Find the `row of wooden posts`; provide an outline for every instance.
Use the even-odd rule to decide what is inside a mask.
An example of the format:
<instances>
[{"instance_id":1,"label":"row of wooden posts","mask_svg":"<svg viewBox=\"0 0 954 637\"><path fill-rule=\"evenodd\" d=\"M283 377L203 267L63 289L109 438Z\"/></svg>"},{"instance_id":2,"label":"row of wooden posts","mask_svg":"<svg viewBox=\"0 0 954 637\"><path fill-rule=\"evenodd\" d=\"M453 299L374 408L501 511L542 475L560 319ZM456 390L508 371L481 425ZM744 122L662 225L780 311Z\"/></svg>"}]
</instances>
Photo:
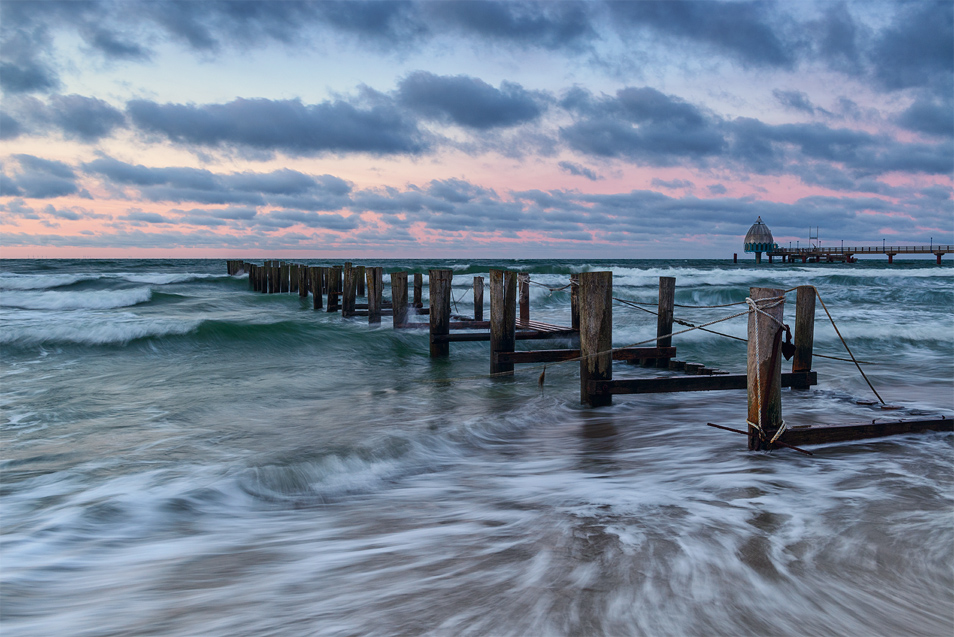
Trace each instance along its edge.
<instances>
[{"instance_id":1,"label":"row of wooden posts","mask_svg":"<svg viewBox=\"0 0 954 637\"><path fill-rule=\"evenodd\" d=\"M309 266L268 260L261 265L240 261L228 261L229 274L248 273L250 289L263 293L297 293L303 297L313 294L315 310L325 307L328 312L340 311L343 317L367 316L370 324L380 323L382 316L391 315L395 329L428 328L431 357L448 357L450 342L486 341L490 343L490 373L495 376L511 376L516 364L580 360L581 402L596 407L612 404L612 396L623 394L748 389L749 422L758 422L760 408L765 436L774 432L781 422L781 387L807 388L817 383L817 374L811 370L816 291L810 285L798 288L796 300L795 351L791 373L781 373L780 340L775 337L783 318L784 294L777 289L751 288L751 299L782 298L781 302L762 313L749 313L747 374L697 375L694 368L675 360L676 349L672 343L675 278L660 276L657 319L657 337L654 347L613 348L613 272L586 272L570 275L571 326L560 326L530 320L529 274L491 268L489 281L490 321L483 321L484 278L474 277L474 317L451 314L453 270L435 268L428 271L429 307L422 306L423 273L413 273L413 298L408 296L409 272L391 272L391 302L383 299L383 268L345 264L341 266ZM671 369L686 369L691 375L613 380L613 360ZM516 352L516 340L560 339L578 341L578 347ZM754 450L765 446L764 438L750 427L749 444ZM430 317L427 324L408 321L411 312ZM367 303L359 304L355 299L367 294ZM761 394L756 378L762 379Z\"/></svg>"}]
</instances>

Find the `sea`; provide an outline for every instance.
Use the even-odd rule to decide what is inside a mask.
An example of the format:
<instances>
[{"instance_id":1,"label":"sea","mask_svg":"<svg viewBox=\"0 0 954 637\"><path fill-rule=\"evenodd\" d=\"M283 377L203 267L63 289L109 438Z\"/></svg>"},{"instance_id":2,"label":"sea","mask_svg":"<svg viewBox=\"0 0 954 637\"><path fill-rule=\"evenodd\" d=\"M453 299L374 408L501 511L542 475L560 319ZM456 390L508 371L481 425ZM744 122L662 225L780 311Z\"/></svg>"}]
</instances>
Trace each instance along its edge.
<instances>
[{"instance_id":1,"label":"sea","mask_svg":"<svg viewBox=\"0 0 954 637\"><path fill-rule=\"evenodd\" d=\"M790 450L748 452L744 436L706 426L708 422L745 429L746 392L731 391L615 396L611 407L590 408L580 404L579 363L518 366L513 378L490 378L487 342L452 343L447 359L430 359L426 330L394 330L388 316L378 325L313 308L311 296L253 293L244 274L228 276L225 260L127 260L0 260L0 631L4 637L66 635L944 635L954 634L954 434L933 432L808 447L812 457ZM473 315L473 277L500 268L530 273L531 319L562 325L570 323L570 273L612 270L614 347L653 340L659 276L676 277L676 318L698 326L740 312L750 288L815 285L831 316L817 305L814 366L819 384L808 390L782 390L782 413L789 425L864 422L883 418L954 417L954 269L950 262L863 260L855 264L736 264L723 260L354 260L385 267L385 299L391 270L453 269L453 313ZM746 372L745 315L673 337L678 358L735 373ZM617 361L615 379L680 374ZM882 410L832 326L833 321L878 393L896 410ZM558 342L519 341L517 349L569 347ZM787 294L784 319L794 325L795 292Z\"/></svg>"}]
</instances>

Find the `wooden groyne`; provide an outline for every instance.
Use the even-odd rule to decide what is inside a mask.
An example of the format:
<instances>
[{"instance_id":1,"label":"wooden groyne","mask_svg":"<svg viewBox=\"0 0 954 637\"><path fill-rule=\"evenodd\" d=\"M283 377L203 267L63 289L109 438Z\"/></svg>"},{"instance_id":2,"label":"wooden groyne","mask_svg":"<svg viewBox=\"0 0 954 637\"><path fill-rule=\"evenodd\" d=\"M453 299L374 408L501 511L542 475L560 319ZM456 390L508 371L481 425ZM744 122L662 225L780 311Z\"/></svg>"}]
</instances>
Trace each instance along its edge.
<instances>
[{"instance_id":1,"label":"wooden groyne","mask_svg":"<svg viewBox=\"0 0 954 637\"><path fill-rule=\"evenodd\" d=\"M453 342L489 342L489 370L491 378L512 377L517 364L555 364L579 362L581 403L595 408L612 404L614 396L653 393L746 390L748 398L747 431L712 425L747 435L751 451L808 445L922 431L954 431L954 420L942 417L928 420L883 420L866 424L787 425L782 417L782 388L807 389L818 384L817 374L812 368L817 289L810 285L790 289L752 288L742 311L698 326L674 317L676 282L674 277L660 277L656 304L642 304L613 296L613 272L586 272L570 275L567 285L549 290L569 289L571 326L560 326L531 319L529 273L491 269L489 279L489 320L484 320L484 278L473 277L474 316L452 313L453 270L428 269L429 306L422 305L423 272L390 271L390 299L384 299L383 267L353 265L309 266L268 259L261 264L229 259L226 269L230 275L248 274L248 289L262 294L295 293L303 298L312 295L314 309L340 313L343 318L367 317L369 325L380 324L388 316L394 329L428 331L430 357L448 357ZM698 329L713 332L708 326L747 314L748 320L746 374L733 374L676 358L675 335ZM625 347L613 348L613 303L632 306L653 305L656 311L639 308L656 315L656 337ZM613 379L613 361L623 361L685 374L651 378ZM516 340L562 341L570 347L516 351ZM794 337L784 318L786 292L796 291ZM428 316L427 323L409 321L412 315ZM783 361L791 360L791 371L783 372ZM688 327L674 332L674 324ZM358 297L366 297L366 303L357 303Z\"/></svg>"}]
</instances>

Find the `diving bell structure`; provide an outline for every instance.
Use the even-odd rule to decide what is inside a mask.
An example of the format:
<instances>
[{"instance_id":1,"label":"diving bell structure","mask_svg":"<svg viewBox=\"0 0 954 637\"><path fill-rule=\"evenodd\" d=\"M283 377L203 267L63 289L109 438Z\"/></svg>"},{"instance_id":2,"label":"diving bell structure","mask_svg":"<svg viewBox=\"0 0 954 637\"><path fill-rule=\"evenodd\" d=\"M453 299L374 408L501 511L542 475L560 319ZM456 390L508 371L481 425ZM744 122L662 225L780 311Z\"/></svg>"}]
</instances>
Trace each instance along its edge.
<instances>
[{"instance_id":1,"label":"diving bell structure","mask_svg":"<svg viewBox=\"0 0 954 637\"><path fill-rule=\"evenodd\" d=\"M756 256L756 262L760 264L762 252L771 252L777 249L778 247L774 240L770 229L764 224L759 216L756 221L750 228L745 236L744 247L744 252L754 252Z\"/></svg>"}]
</instances>

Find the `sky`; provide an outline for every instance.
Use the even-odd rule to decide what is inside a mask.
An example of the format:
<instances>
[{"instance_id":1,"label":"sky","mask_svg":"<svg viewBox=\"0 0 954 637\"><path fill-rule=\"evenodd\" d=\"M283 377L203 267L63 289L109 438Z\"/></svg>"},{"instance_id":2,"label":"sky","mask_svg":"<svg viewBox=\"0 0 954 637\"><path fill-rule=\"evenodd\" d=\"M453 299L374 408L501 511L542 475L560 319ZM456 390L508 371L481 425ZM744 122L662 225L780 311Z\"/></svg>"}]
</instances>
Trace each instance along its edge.
<instances>
[{"instance_id":1,"label":"sky","mask_svg":"<svg viewBox=\"0 0 954 637\"><path fill-rule=\"evenodd\" d=\"M816 227L823 245L954 244L954 2L780 2L647 0L624 2L367 1L363 2L101 0L0 2L0 257L463 258L732 258L758 216L769 226L778 245L805 245Z\"/></svg>"}]
</instances>

